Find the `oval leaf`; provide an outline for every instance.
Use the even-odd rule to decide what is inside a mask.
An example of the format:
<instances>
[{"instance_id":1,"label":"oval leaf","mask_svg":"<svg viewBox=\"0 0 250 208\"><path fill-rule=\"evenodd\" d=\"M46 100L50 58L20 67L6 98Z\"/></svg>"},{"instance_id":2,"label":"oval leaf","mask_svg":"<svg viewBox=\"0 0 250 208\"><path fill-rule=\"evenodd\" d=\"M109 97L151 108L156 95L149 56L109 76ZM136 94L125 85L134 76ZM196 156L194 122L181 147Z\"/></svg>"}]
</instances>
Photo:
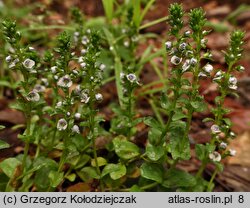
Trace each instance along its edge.
<instances>
[{"instance_id":1,"label":"oval leaf","mask_svg":"<svg viewBox=\"0 0 250 208\"><path fill-rule=\"evenodd\" d=\"M145 163L141 166L140 171L141 169L141 176L147 179L149 179L155 181L159 183L162 183L163 179L163 170L162 166L161 166L157 164L149 163Z\"/></svg>"}]
</instances>

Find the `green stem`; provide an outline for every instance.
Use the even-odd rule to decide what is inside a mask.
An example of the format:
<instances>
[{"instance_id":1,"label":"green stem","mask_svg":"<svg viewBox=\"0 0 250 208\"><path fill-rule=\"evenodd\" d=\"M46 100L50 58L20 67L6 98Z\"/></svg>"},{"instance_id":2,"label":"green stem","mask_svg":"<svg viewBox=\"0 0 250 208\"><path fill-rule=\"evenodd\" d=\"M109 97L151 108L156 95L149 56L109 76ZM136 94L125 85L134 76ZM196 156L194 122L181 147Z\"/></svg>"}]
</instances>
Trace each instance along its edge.
<instances>
[{"instance_id":1,"label":"green stem","mask_svg":"<svg viewBox=\"0 0 250 208\"><path fill-rule=\"evenodd\" d=\"M202 161L202 164L199 169L196 175L196 178L199 178L202 174L207 164L207 162L206 161Z\"/></svg>"},{"instance_id":2,"label":"green stem","mask_svg":"<svg viewBox=\"0 0 250 208\"><path fill-rule=\"evenodd\" d=\"M169 17L163 17L158 19L145 24L139 27L139 30L141 30L152 26L160 23L163 22L167 21L167 18Z\"/></svg>"},{"instance_id":3,"label":"green stem","mask_svg":"<svg viewBox=\"0 0 250 208\"><path fill-rule=\"evenodd\" d=\"M215 177L218 172L217 168L213 173L213 174L209 182L207 189L207 191L211 191L212 185Z\"/></svg>"}]
</instances>

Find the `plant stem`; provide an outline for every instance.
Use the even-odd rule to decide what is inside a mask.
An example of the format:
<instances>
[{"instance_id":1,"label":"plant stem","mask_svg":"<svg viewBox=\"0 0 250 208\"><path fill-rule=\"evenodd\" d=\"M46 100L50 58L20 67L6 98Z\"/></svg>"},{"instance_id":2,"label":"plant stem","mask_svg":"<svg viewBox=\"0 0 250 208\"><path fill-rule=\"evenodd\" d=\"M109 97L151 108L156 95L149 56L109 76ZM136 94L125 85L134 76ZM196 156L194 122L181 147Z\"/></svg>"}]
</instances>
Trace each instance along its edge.
<instances>
[{"instance_id":1,"label":"plant stem","mask_svg":"<svg viewBox=\"0 0 250 208\"><path fill-rule=\"evenodd\" d=\"M207 189L207 191L211 191L212 186L213 182L213 181L215 177L218 172L217 168L213 173L213 174L209 182Z\"/></svg>"},{"instance_id":2,"label":"plant stem","mask_svg":"<svg viewBox=\"0 0 250 208\"><path fill-rule=\"evenodd\" d=\"M152 26L158 24L162 22L167 21L167 18L169 17L163 17L158 19L145 24L139 27L139 30L141 30Z\"/></svg>"}]
</instances>

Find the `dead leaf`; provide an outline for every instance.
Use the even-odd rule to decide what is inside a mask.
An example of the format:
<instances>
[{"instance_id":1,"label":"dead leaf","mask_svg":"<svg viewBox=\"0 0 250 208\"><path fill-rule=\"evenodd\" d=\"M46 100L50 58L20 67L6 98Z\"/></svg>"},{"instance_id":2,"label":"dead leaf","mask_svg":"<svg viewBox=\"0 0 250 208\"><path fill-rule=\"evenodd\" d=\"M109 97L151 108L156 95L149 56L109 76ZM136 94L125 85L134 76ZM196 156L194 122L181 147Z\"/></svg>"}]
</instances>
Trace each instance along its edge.
<instances>
[{"instance_id":1,"label":"dead leaf","mask_svg":"<svg viewBox=\"0 0 250 208\"><path fill-rule=\"evenodd\" d=\"M78 183L68 187L67 190L67 192L89 192L91 189L90 184L81 182Z\"/></svg>"}]
</instances>

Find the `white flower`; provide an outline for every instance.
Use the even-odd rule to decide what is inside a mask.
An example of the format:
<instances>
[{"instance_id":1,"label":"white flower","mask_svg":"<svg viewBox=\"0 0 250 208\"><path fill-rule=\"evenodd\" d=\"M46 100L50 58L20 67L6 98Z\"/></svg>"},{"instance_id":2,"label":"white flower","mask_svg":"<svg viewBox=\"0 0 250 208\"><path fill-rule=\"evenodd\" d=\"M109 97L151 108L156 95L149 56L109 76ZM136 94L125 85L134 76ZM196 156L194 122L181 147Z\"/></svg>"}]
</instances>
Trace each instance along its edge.
<instances>
[{"instance_id":1,"label":"white flower","mask_svg":"<svg viewBox=\"0 0 250 208\"><path fill-rule=\"evenodd\" d=\"M92 32L90 31L92 30L88 29L85 31L89 34Z\"/></svg>"},{"instance_id":2,"label":"white flower","mask_svg":"<svg viewBox=\"0 0 250 208\"><path fill-rule=\"evenodd\" d=\"M182 51L184 51L186 49L187 45L186 43L182 43L179 45L179 49Z\"/></svg>"},{"instance_id":3,"label":"white flower","mask_svg":"<svg viewBox=\"0 0 250 208\"><path fill-rule=\"evenodd\" d=\"M245 69L245 67L241 66L239 68L240 71L244 71Z\"/></svg>"},{"instance_id":4,"label":"white flower","mask_svg":"<svg viewBox=\"0 0 250 208\"><path fill-rule=\"evenodd\" d=\"M36 84L34 88L34 91L39 92L44 92L46 88L45 87L45 86L38 84Z\"/></svg>"},{"instance_id":5,"label":"white flower","mask_svg":"<svg viewBox=\"0 0 250 208\"><path fill-rule=\"evenodd\" d=\"M80 65L83 69L84 68L86 67L86 63L85 62L81 62Z\"/></svg>"},{"instance_id":6,"label":"white flower","mask_svg":"<svg viewBox=\"0 0 250 208\"><path fill-rule=\"evenodd\" d=\"M231 131L230 134L230 136L234 138L236 136L234 132Z\"/></svg>"},{"instance_id":7,"label":"white flower","mask_svg":"<svg viewBox=\"0 0 250 208\"><path fill-rule=\"evenodd\" d=\"M76 31L75 33L74 31L74 36L79 37L80 33Z\"/></svg>"},{"instance_id":8,"label":"white flower","mask_svg":"<svg viewBox=\"0 0 250 208\"><path fill-rule=\"evenodd\" d=\"M211 130L213 134L216 134L221 132L220 128L219 127L219 126L214 124L214 125L211 126Z\"/></svg>"},{"instance_id":9,"label":"white flower","mask_svg":"<svg viewBox=\"0 0 250 208\"><path fill-rule=\"evenodd\" d=\"M30 92L29 92L27 96L26 97L26 98L28 101L37 102L40 100L40 95L36 92L38 91L34 90Z\"/></svg>"},{"instance_id":10,"label":"white flower","mask_svg":"<svg viewBox=\"0 0 250 208\"><path fill-rule=\"evenodd\" d=\"M192 56L193 55L193 51L189 50L187 52L186 50L185 56L188 57Z\"/></svg>"},{"instance_id":11,"label":"white flower","mask_svg":"<svg viewBox=\"0 0 250 208\"><path fill-rule=\"evenodd\" d=\"M180 58L174 55L171 59L171 61L170 59L171 63L175 65L179 65L181 63L182 59L183 58Z\"/></svg>"},{"instance_id":12,"label":"white flower","mask_svg":"<svg viewBox=\"0 0 250 208\"><path fill-rule=\"evenodd\" d=\"M191 33L192 32L188 30L186 31L185 31L184 35L187 36L189 36Z\"/></svg>"},{"instance_id":13,"label":"white flower","mask_svg":"<svg viewBox=\"0 0 250 208\"><path fill-rule=\"evenodd\" d=\"M190 59L190 63L193 67L194 66L197 64L197 59L193 58Z\"/></svg>"},{"instance_id":14,"label":"white flower","mask_svg":"<svg viewBox=\"0 0 250 208\"><path fill-rule=\"evenodd\" d=\"M201 42L202 45L206 44L207 40L206 39L202 39Z\"/></svg>"},{"instance_id":15,"label":"white flower","mask_svg":"<svg viewBox=\"0 0 250 208\"><path fill-rule=\"evenodd\" d=\"M81 114L79 113L75 113L74 117L76 118L74 119L80 119L81 118Z\"/></svg>"},{"instance_id":16,"label":"white flower","mask_svg":"<svg viewBox=\"0 0 250 208\"><path fill-rule=\"evenodd\" d=\"M89 38L88 40L87 36L83 36L81 42L83 45L87 45L88 41L89 43Z\"/></svg>"},{"instance_id":17,"label":"white flower","mask_svg":"<svg viewBox=\"0 0 250 208\"><path fill-rule=\"evenodd\" d=\"M207 77L207 74L203 73L204 72L199 72L198 77Z\"/></svg>"},{"instance_id":18,"label":"white flower","mask_svg":"<svg viewBox=\"0 0 250 208\"><path fill-rule=\"evenodd\" d=\"M63 103L61 102L63 101L60 101L56 103L56 108L57 108L61 107Z\"/></svg>"},{"instance_id":19,"label":"white flower","mask_svg":"<svg viewBox=\"0 0 250 208\"><path fill-rule=\"evenodd\" d=\"M229 149L229 152L230 156L235 156L237 152L237 151L233 149Z\"/></svg>"},{"instance_id":20,"label":"white flower","mask_svg":"<svg viewBox=\"0 0 250 208\"><path fill-rule=\"evenodd\" d=\"M83 58L82 56L78 58L78 63L80 63L84 62L84 56Z\"/></svg>"},{"instance_id":21,"label":"white flower","mask_svg":"<svg viewBox=\"0 0 250 208\"><path fill-rule=\"evenodd\" d=\"M13 59L12 58L9 54L5 59L7 63L11 63L9 62Z\"/></svg>"},{"instance_id":22,"label":"white flower","mask_svg":"<svg viewBox=\"0 0 250 208\"><path fill-rule=\"evenodd\" d=\"M102 71L106 68L106 65L105 64L101 64L99 68L100 68L101 72Z\"/></svg>"},{"instance_id":23,"label":"white flower","mask_svg":"<svg viewBox=\"0 0 250 208\"><path fill-rule=\"evenodd\" d=\"M220 148L225 149L227 148L227 143L223 142L221 142L219 146Z\"/></svg>"},{"instance_id":24,"label":"white flower","mask_svg":"<svg viewBox=\"0 0 250 208\"><path fill-rule=\"evenodd\" d=\"M64 119L60 119L57 124L57 128L59 131L66 130L68 125L66 120Z\"/></svg>"},{"instance_id":25,"label":"white flower","mask_svg":"<svg viewBox=\"0 0 250 208\"><path fill-rule=\"evenodd\" d=\"M69 112L67 112L66 115L69 116L72 114Z\"/></svg>"},{"instance_id":26,"label":"white flower","mask_svg":"<svg viewBox=\"0 0 250 208\"><path fill-rule=\"evenodd\" d=\"M103 95L101 93L97 93L96 95L95 93L95 97L97 101L102 101L103 99Z\"/></svg>"},{"instance_id":27,"label":"white flower","mask_svg":"<svg viewBox=\"0 0 250 208\"><path fill-rule=\"evenodd\" d=\"M52 73L55 74L57 70L57 66L53 66L50 68Z\"/></svg>"},{"instance_id":28,"label":"white flower","mask_svg":"<svg viewBox=\"0 0 250 208\"><path fill-rule=\"evenodd\" d=\"M35 65L35 61L32 61L34 60L27 58L29 59L25 59L23 62L23 66L28 69L32 69Z\"/></svg>"},{"instance_id":29,"label":"white flower","mask_svg":"<svg viewBox=\"0 0 250 208\"><path fill-rule=\"evenodd\" d=\"M9 65L9 68L12 68L16 66L16 65L19 61L19 59L18 58L14 59Z\"/></svg>"},{"instance_id":30,"label":"white flower","mask_svg":"<svg viewBox=\"0 0 250 208\"><path fill-rule=\"evenodd\" d=\"M188 58L184 63L182 67L182 73L186 72L190 67L191 65L190 66L190 61Z\"/></svg>"},{"instance_id":31,"label":"white flower","mask_svg":"<svg viewBox=\"0 0 250 208\"><path fill-rule=\"evenodd\" d=\"M221 156L219 152L215 151L214 152L209 154L209 159L210 159L215 162L220 162L221 160Z\"/></svg>"},{"instance_id":32,"label":"white flower","mask_svg":"<svg viewBox=\"0 0 250 208\"><path fill-rule=\"evenodd\" d=\"M81 102L86 104L87 103L88 103L90 98L87 93L83 92L80 94L80 96Z\"/></svg>"},{"instance_id":33,"label":"white flower","mask_svg":"<svg viewBox=\"0 0 250 208\"><path fill-rule=\"evenodd\" d=\"M165 44L166 50L170 50L172 46L172 42L169 41L165 42Z\"/></svg>"},{"instance_id":34,"label":"white flower","mask_svg":"<svg viewBox=\"0 0 250 208\"><path fill-rule=\"evenodd\" d=\"M86 49L82 49L81 52L82 55L84 55L88 52L87 51Z\"/></svg>"},{"instance_id":35,"label":"white flower","mask_svg":"<svg viewBox=\"0 0 250 208\"><path fill-rule=\"evenodd\" d=\"M212 65L207 63L204 67L204 71L208 73L211 73L213 70L213 66Z\"/></svg>"},{"instance_id":36,"label":"white flower","mask_svg":"<svg viewBox=\"0 0 250 208\"><path fill-rule=\"evenodd\" d=\"M75 125L74 125L71 130L72 130L73 133L75 133L79 134L80 132L79 126Z\"/></svg>"},{"instance_id":37,"label":"white flower","mask_svg":"<svg viewBox=\"0 0 250 208\"><path fill-rule=\"evenodd\" d=\"M64 75L66 76L61 77L57 83L57 85L61 87L68 88L72 86L72 82L70 76L68 75Z\"/></svg>"},{"instance_id":38,"label":"white flower","mask_svg":"<svg viewBox=\"0 0 250 208\"><path fill-rule=\"evenodd\" d=\"M229 85L236 85L237 83L237 78L233 76L232 75L229 79Z\"/></svg>"},{"instance_id":39,"label":"white flower","mask_svg":"<svg viewBox=\"0 0 250 208\"><path fill-rule=\"evenodd\" d=\"M237 88L237 85L229 85L228 87L233 90L237 90L238 86Z\"/></svg>"},{"instance_id":40,"label":"white flower","mask_svg":"<svg viewBox=\"0 0 250 208\"><path fill-rule=\"evenodd\" d=\"M128 80L129 81L132 83L136 82L137 80L137 78L135 74L131 73L127 75L126 76L126 77Z\"/></svg>"},{"instance_id":41,"label":"white flower","mask_svg":"<svg viewBox=\"0 0 250 208\"><path fill-rule=\"evenodd\" d=\"M124 79L125 75L125 73L121 72L120 75L120 79Z\"/></svg>"},{"instance_id":42,"label":"white flower","mask_svg":"<svg viewBox=\"0 0 250 208\"><path fill-rule=\"evenodd\" d=\"M124 43L123 43L125 47L129 47L130 44L129 41L124 41Z\"/></svg>"},{"instance_id":43,"label":"white flower","mask_svg":"<svg viewBox=\"0 0 250 208\"><path fill-rule=\"evenodd\" d=\"M36 50L32 47L28 47L29 51L34 51Z\"/></svg>"},{"instance_id":44,"label":"white flower","mask_svg":"<svg viewBox=\"0 0 250 208\"><path fill-rule=\"evenodd\" d=\"M78 71L74 69L73 71L72 69L73 74L78 75L80 73Z\"/></svg>"},{"instance_id":45,"label":"white flower","mask_svg":"<svg viewBox=\"0 0 250 208\"><path fill-rule=\"evenodd\" d=\"M222 71L218 71L215 75L213 79L213 81L219 80L222 79Z\"/></svg>"}]
</instances>

